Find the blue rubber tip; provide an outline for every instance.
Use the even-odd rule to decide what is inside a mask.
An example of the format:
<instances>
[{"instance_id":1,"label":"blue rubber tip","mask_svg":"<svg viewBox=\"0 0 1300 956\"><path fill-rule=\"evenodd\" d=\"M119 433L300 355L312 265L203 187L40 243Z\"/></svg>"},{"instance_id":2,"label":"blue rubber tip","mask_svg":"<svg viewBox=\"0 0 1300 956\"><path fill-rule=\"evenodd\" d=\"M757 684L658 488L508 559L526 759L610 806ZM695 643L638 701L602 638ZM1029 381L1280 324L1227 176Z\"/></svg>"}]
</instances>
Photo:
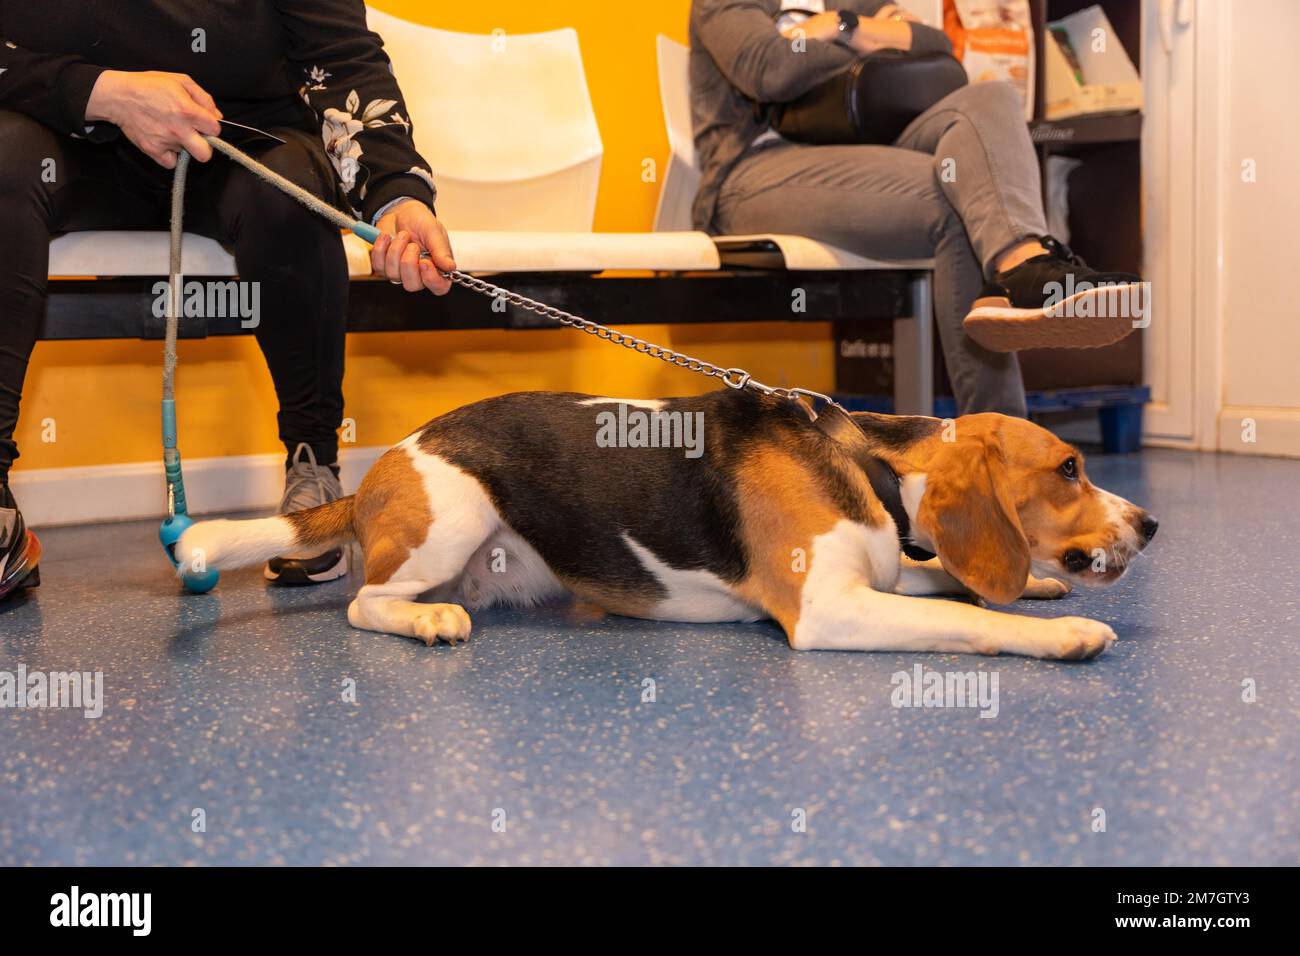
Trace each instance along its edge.
<instances>
[{"instance_id":1,"label":"blue rubber tip","mask_svg":"<svg viewBox=\"0 0 1300 956\"><path fill-rule=\"evenodd\" d=\"M159 531L159 538L169 557L174 567L180 565L174 554L175 546L183 534L194 522L188 515L181 514L168 517L161 523Z\"/></svg>"},{"instance_id":2,"label":"blue rubber tip","mask_svg":"<svg viewBox=\"0 0 1300 956\"><path fill-rule=\"evenodd\" d=\"M160 525L159 538L173 567L180 567L180 563L175 553L175 548L182 535L194 522L188 515L178 514L164 520ZM210 592L219 582L219 572L214 569L199 571L186 569L182 576L182 583L186 590L192 593L200 594Z\"/></svg>"},{"instance_id":3,"label":"blue rubber tip","mask_svg":"<svg viewBox=\"0 0 1300 956\"><path fill-rule=\"evenodd\" d=\"M209 593L219 582L219 572L215 570L209 570L204 572L196 572L188 571L183 575L182 582L186 590L192 593L199 594Z\"/></svg>"}]
</instances>

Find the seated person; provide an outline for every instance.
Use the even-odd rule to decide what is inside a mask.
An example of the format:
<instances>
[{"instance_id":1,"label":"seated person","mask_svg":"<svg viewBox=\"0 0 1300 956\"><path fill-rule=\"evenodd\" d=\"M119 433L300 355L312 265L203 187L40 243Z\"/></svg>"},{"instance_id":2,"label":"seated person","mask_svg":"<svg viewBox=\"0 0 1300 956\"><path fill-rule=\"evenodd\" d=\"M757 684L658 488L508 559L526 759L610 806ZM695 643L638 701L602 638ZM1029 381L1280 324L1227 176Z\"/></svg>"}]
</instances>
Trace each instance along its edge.
<instances>
[{"instance_id":1,"label":"seated person","mask_svg":"<svg viewBox=\"0 0 1300 956\"><path fill-rule=\"evenodd\" d=\"M409 291L447 292L450 282L437 271L455 269L446 233L433 211L434 188L428 162L415 150L408 113L379 36L367 29L363 0L233 0L216 6L191 0L141 0L131 6L129 28L121 4L98 0L74 5L0 0L0 259L0 555L0 596L38 582L39 545L27 529L7 484L10 467L18 454L14 436L26 367L45 312L50 235L68 231L108 229L167 229L172 175L180 149L194 157L187 185L186 229L232 244L240 280L260 283L261 320L254 333L269 366L279 404L279 436L287 451L283 513L340 498L336 431L342 420L348 270L338 228L224 157L215 162L203 134L221 136L336 206L349 207L384 233L371 251L372 268ZM270 581L307 584L347 574L347 551L335 549L313 558L273 559L265 569ZM191 29L203 26L204 50L194 50ZM274 132L281 143L222 120ZM166 261L146 265L163 275Z\"/></svg>"},{"instance_id":2,"label":"seated person","mask_svg":"<svg viewBox=\"0 0 1300 956\"><path fill-rule=\"evenodd\" d=\"M990 411L1025 416L1025 395L1014 348L1047 345L1098 346L1120 339L1134 327L1125 317L1109 321L1046 313L1052 281L1134 283L1137 276L1095 273L1046 232L1037 161L1016 90L1004 82L981 82L963 86L915 118L892 145L808 145L789 142L769 127L761 104L790 102L845 69L856 58L883 48L952 52L948 38L883 0L838 0L840 10L829 9L819 0L694 0L690 17L690 73L696 146L702 177L693 212L696 227L717 234L780 233L804 235L868 257L884 259L933 258L935 318L959 414Z\"/></svg>"}]
</instances>

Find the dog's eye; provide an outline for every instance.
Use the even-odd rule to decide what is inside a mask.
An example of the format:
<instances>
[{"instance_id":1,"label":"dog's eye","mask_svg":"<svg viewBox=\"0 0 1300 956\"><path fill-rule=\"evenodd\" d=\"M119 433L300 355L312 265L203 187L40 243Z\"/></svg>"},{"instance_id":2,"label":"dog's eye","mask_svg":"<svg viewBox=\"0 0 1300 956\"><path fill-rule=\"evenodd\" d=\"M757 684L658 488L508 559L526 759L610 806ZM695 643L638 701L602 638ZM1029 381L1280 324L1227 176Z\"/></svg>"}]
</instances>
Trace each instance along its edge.
<instances>
[{"instance_id":1,"label":"dog's eye","mask_svg":"<svg viewBox=\"0 0 1300 956\"><path fill-rule=\"evenodd\" d=\"M1059 469L1060 473L1068 480L1074 481L1078 479L1077 464L1075 457L1070 457L1063 462Z\"/></svg>"}]
</instances>

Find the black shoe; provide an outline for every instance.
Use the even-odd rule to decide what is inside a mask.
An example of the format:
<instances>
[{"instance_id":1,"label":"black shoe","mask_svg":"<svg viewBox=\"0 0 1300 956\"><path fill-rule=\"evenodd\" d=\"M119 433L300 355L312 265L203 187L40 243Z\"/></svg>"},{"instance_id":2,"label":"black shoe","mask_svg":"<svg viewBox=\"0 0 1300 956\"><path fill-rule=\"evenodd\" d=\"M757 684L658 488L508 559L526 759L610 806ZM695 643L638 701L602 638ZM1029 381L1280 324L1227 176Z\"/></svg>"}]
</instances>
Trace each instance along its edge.
<instances>
[{"instance_id":1,"label":"black shoe","mask_svg":"<svg viewBox=\"0 0 1300 956\"><path fill-rule=\"evenodd\" d=\"M301 442L295 450L291 464L286 473L286 484L279 511L282 515L331 502L343 496L340 480L329 467L318 464L310 446ZM278 584L301 585L327 582L345 576L349 570L349 548L336 548L311 558L273 558L268 561L264 573L266 579Z\"/></svg>"},{"instance_id":2,"label":"black shoe","mask_svg":"<svg viewBox=\"0 0 1300 956\"><path fill-rule=\"evenodd\" d=\"M0 485L0 601L19 590L38 586L40 582L38 563L41 555L40 543L33 532L28 529L7 484Z\"/></svg>"},{"instance_id":3,"label":"black shoe","mask_svg":"<svg viewBox=\"0 0 1300 956\"><path fill-rule=\"evenodd\" d=\"M1004 352L1032 348L1093 348L1112 344L1148 323L1149 293L1139 276L1117 272L1100 272L1090 268L1066 246L1048 235L1038 239L1048 252L1029 259L989 280L964 320L964 330L975 341L989 350Z\"/></svg>"}]
</instances>

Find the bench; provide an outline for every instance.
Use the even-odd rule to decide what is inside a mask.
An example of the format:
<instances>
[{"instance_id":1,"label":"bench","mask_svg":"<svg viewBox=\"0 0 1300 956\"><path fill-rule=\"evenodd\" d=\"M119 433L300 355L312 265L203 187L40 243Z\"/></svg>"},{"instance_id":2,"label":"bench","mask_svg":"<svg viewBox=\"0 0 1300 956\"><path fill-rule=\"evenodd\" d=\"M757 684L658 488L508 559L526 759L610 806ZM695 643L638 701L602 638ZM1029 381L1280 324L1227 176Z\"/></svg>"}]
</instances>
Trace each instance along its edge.
<instances>
[{"instance_id":1,"label":"bench","mask_svg":"<svg viewBox=\"0 0 1300 956\"><path fill-rule=\"evenodd\" d=\"M439 216L459 227L451 235L459 267L548 304L615 326L639 324L893 319L896 366L894 405L901 413L930 414L933 402L933 336L930 261L873 261L802 236L712 236L690 229L689 209L698 181L689 116L688 49L663 36L658 38L659 87L671 147L652 233L595 233L592 228L603 147L588 91L576 32L569 29L517 36L462 34L421 26L369 8L369 26L381 35L406 93L418 148L435 162ZM161 338L162 319L154 315L154 285L166 274L167 233L103 231L62 235L51 242L49 304L43 339ZM445 297L415 296L369 274L367 246L353 236L343 237L352 280L347 328L353 332L552 327L545 319L516 308L493 309L490 300L458 287ZM183 267L185 277L232 278L235 265L229 251L213 240L186 234ZM247 333L237 316L208 315L182 318L182 337ZM795 292L802 292L803 312L790 308ZM770 376L769 370L753 368L759 380Z\"/></svg>"}]
</instances>

